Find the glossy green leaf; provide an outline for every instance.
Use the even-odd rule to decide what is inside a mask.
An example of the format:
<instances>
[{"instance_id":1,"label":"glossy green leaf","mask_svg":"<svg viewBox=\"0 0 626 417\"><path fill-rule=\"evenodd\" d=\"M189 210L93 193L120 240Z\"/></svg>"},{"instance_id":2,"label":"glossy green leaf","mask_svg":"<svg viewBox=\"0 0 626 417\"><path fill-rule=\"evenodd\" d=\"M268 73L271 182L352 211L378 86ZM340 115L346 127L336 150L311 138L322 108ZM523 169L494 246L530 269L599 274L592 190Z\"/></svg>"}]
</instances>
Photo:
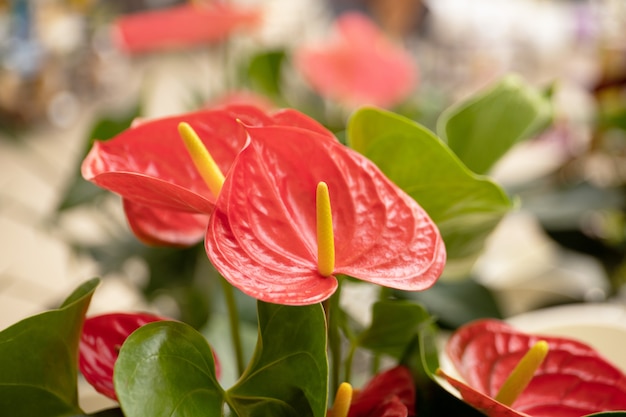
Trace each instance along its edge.
<instances>
[{"instance_id":1,"label":"glossy green leaf","mask_svg":"<svg viewBox=\"0 0 626 417\"><path fill-rule=\"evenodd\" d=\"M58 417L71 416L81 413L78 403L77 384L78 344L82 325L92 294L100 280L94 279L80 286L63 304L59 309L49 311L27 318L0 332L0 410L9 411L12 417Z\"/></svg>"},{"instance_id":2,"label":"glossy green leaf","mask_svg":"<svg viewBox=\"0 0 626 417\"><path fill-rule=\"evenodd\" d=\"M131 334L122 347L116 364L114 376L116 391L126 417L161 416L220 416L226 401L234 415L250 417L271 415L324 417L326 410L328 367L326 357L326 330L324 314L320 304L302 307L291 307L258 302L259 334L255 353L246 371L234 387L225 392L216 380L211 348L203 336L188 325L177 322L157 322L146 325Z\"/></svg>"},{"instance_id":3,"label":"glossy green leaf","mask_svg":"<svg viewBox=\"0 0 626 417\"><path fill-rule=\"evenodd\" d=\"M125 417L194 416L221 416L224 393L216 378L212 350L202 335L187 324L176 322L155 322L143 326L130 335L122 347L115 367L114 380L115 388Z\"/></svg>"},{"instance_id":4,"label":"glossy green leaf","mask_svg":"<svg viewBox=\"0 0 626 417\"><path fill-rule=\"evenodd\" d=\"M536 134L550 123L552 116L552 110L549 98L525 83L519 76L509 75L493 86L444 111L439 118L437 130L440 137L444 139L460 159L475 173L484 174L515 144Z\"/></svg>"},{"instance_id":5,"label":"glossy green leaf","mask_svg":"<svg viewBox=\"0 0 626 417\"><path fill-rule=\"evenodd\" d=\"M249 366L238 383L227 392L227 401L234 413L241 417L271 416L322 417L326 415L328 368L326 353L326 327L324 313L320 304L304 306L288 306L266 303L258 301L259 334L256 350Z\"/></svg>"},{"instance_id":6,"label":"glossy green leaf","mask_svg":"<svg viewBox=\"0 0 626 417\"><path fill-rule=\"evenodd\" d=\"M399 297L415 300L425 306L431 314L435 315L439 324L451 328L456 328L471 321L481 318L502 318L501 313L494 296L488 289L471 279L455 281L439 281L426 292L394 292Z\"/></svg>"},{"instance_id":7,"label":"glossy green leaf","mask_svg":"<svg viewBox=\"0 0 626 417\"><path fill-rule=\"evenodd\" d=\"M419 203L436 223L444 239L448 256L448 275L457 267L464 271L482 249L485 239L513 204L509 198L499 186L487 178L471 173L445 144L431 132L415 122L393 113L373 108L363 108L353 115L348 126L348 141L352 147L370 159L393 181Z\"/></svg>"},{"instance_id":8,"label":"glossy green leaf","mask_svg":"<svg viewBox=\"0 0 626 417\"><path fill-rule=\"evenodd\" d=\"M425 309L420 305L409 301L401 300L386 300L375 303L372 308L372 321L370 327L361 334L358 341L359 345L379 353L384 353L399 359L404 354L410 342L414 339L422 325L432 318Z\"/></svg>"}]
</instances>

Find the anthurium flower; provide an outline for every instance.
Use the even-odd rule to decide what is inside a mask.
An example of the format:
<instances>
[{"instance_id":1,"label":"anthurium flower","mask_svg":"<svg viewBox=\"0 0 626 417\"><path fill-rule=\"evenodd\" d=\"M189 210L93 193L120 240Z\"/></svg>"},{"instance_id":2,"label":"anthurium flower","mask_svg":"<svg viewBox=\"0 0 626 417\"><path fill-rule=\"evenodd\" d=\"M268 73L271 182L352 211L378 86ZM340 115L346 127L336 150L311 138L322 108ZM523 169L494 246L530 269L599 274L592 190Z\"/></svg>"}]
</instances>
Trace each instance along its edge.
<instances>
[{"instance_id":1,"label":"anthurium flower","mask_svg":"<svg viewBox=\"0 0 626 417\"><path fill-rule=\"evenodd\" d=\"M423 290L432 285L441 273L445 260L445 249L438 229L419 205L383 175L372 162L338 142L333 135L311 119L297 112L288 110L269 115L250 107L239 106L200 112L139 124L108 142L97 142L83 163L83 177L122 195L128 220L136 235L149 243L191 244L197 241L208 224L205 240L207 254L218 271L232 284L252 297L268 302L293 305L312 304L328 298L338 286L334 274L346 274L380 285L406 290ZM198 134L199 142L208 149L226 179L217 191L211 191L200 173L178 134L177 125L183 121Z\"/></svg>"},{"instance_id":2,"label":"anthurium flower","mask_svg":"<svg viewBox=\"0 0 626 417\"><path fill-rule=\"evenodd\" d=\"M355 107L361 105L373 105L383 107L390 107L401 102L411 94L417 82L418 69L413 57L405 50L395 45L367 16L354 12L341 14L334 24L334 36L325 44L304 46L296 53L294 64L315 91L322 96L339 102L349 107Z\"/></svg>"},{"instance_id":3,"label":"anthurium flower","mask_svg":"<svg viewBox=\"0 0 626 417\"><path fill-rule=\"evenodd\" d=\"M405 367L401 366L397 366L374 376L360 391L354 393L348 415L348 417L409 417L415 415L415 400L416 394L412 376L409 370Z\"/></svg>"},{"instance_id":4,"label":"anthurium flower","mask_svg":"<svg viewBox=\"0 0 626 417\"><path fill-rule=\"evenodd\" d=\"M130 53L141 53L173 48L188 47L196 45L216 43L224 40L236 30L253 28L259 24L261 19L260 10L251 8L242 9L231 2L207 1L192 1L184 4L162 9L136 13L121 17L114 24L114 34L120 48Z\"/></svg>"},{"instance_id":5,"label":"anthurium flower","mask_svg":"<svg viewBox=\"0 0 626 417\"><path fill-rule=\"evenodd\" d=\"M84 323L79 345L79 369L87 381L99 392L114 400L117 400L113 383L113 372L115 362L118 356L119 350L126 339L134 330L148 323L167 319L155 315L144 313L110 313L87 318Z\"/></svg>"},{"instance_id":6,"label":"anthurium flower","mask_svg":"<svg viewBox=\"0 0 626 417\"><path fill-rule=\"evenodd\" d=\"M445 262L445 250L439 231L422 208L387 178L373 163L329 136L306 130L282 126L247 127L251 140L238 155L225 181L209 224L205 245L209 258L226 279L248 295L267 302L295 305L316 303L327 299L338 287L334 274L344 274L379 285L410 291L426 289L434 283L441 273ZM326 244L320 244L320 217L328 224L324 229L334 235L327 246L334 244L332 263L321 262ZM328 191L324 204L319 204L321 182ZM319 215L319 207L327 207L329 216Z\"/></svg>"},{"instance_id":7,"label":"anthurium flower","mask_svg":"<svg viewBox=\"0 0 626 417\"><path fill-rule=\"evenodd\" d=\"M495 320L479 320L463 327L453 334L446 347L447 354L466 383L440 372L460 393L466 402L491 417L514 416L553 417L578 417L605 411L626 410L626 375L606 360L590 346L574 340L558 337L527 335L516 330L506 323ZM546 356L532 372L530 381L517 397L507 404L495 399L508 397L502 394L501 389L515 369L520 361L540 341L544 341L548 348Z\"/></svg>"},{"instance_id":8,"label":"anthurium flower","mask_svg":"<svg viewBox=\"0 0 626 417\"><path fill-rule=\"evenodd\" d=\"M191 158L178 132L178 124L182 121L189 123L206 143L222 172L227 172L235 158L247 139L247 133L242 123L253 125L285 124L321 132L327 132L317 122L297 112L290 110L280 111L271 116L253 107L247 106L228 106L218 110L208 109L183 115L138 123L109 141L96 141L82 165L82 176L97 185L124 196L124 207L127 219L135 235L145 243L188 246L201 241L206 232L209 216L213 211L216 199L194 166Z\"/></svg>"}]
</instances>

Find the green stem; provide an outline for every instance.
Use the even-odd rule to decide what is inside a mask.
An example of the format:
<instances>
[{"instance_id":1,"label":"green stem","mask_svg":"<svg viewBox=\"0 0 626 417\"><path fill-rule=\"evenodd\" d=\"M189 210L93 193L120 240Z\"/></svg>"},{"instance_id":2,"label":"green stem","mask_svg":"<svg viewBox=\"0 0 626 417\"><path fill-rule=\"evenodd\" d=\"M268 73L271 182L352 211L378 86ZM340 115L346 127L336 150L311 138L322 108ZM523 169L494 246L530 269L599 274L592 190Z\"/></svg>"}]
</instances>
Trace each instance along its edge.
<instances>
[{"instance_id":1,"label":"green stem","mask_svg":"<svg viewBox=\"0 0 626 417\"><path fill-rule=\"evenodd\" d=\"M332 365L330 379L330 385L329 390L331 398L332 397L340 385L340 367L342 354L341 349L341 342L339 328L339 322L338 318L339 310L340 286L339 286L333 295L323 303L327 320L328 344L330 357L330 361Z\"/></svg>"},{"instance_id":2,"label":"green stem","mask_svg":"<svg viewBox=\"0 0 626 417\"><path fill-rule=\"evenodd\" d=\"M235 298L234 288L222 277L221 282L226 302L228 312L232 342L235 353L237 368L239 375L243 374L245 367L243 356L243 351L240 334L239 323L239 316Z\"/></svg>"},{"instance_id":3,"label":"green stem","mask_svg":"<svg viewBox=\"0 0 626 417\"><path fill-rule=\"evenodd\" d=\"M380 369L380 356L377 352L373 357L372 359L371 368L371 373L374 375L378 373Z\"/></svg>"},{"instance_id":4,"label":"green stem","mask_svg":"<svg viewBox=\"0 0 626 417\"><path fill-rule=\"evenodd\" d=\"M350 348L346 357L344 365L344 378L345 382L350 382L351 378L351 373L354 356L357 347L357 343L351 343Z\"/></svg>"}]
</instances>

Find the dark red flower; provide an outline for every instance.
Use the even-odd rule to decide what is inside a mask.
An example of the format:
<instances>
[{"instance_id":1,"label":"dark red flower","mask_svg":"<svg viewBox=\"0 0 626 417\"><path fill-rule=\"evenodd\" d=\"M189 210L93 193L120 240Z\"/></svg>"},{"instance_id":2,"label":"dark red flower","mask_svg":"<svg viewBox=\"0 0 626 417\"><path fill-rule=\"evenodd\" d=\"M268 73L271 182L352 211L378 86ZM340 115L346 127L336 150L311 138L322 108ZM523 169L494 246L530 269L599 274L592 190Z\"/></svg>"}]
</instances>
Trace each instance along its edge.
<instances>
[{"instance_id":1,"label":"dark red flower","mask_svg":"<svg viewBox=\"0 0 626 417\"><path fill-rule=\"evenodd\" d=\"M79 346L79 369L87 381L99 392L112 399L117 400L113 383L113 375L114 365L119 353L119 350L126 339L133 331L150 322L169 320L155 315L143 313L110 313L87 318L84 323Z\"/></svg>"},{"instance_id":2,"label":"dark red flower","mask_svg":"<svg viewBox=\"0 0 626 417\"><path fill-rule=\"evenodd\" d=\"M119 350L129 335L142 326L151 322L172 320L167 318L145 313L108 313L87 318L84 324L79 345L79 369L87 381L99 392L112 399L117 400L113 382L113 375L115 362L119 354ZM220 365L214 353L216 377L220 378Z\"/></svg>"},{"instance_id":3,"label":"dark red flower","mask_svg":"<svg viewBox=\"0 0 626 417\"><path fill-rule=\"evenodd\" d=\"M415 415L415 399L416 395L415 388L410 371L406 367L398 366L376 375L359 391L354 394L351 405L349 410L348 417L410 417Z\"/></svg>"},{"instance_id":4,"label":"dark red flower","mask_svg":"<svg viewBox=\"0 0 626 417\"><path fill-rule=\"evenodd\" d=\"M231 283L247 294L263 301L295 305L316 303L329 297L338 285L334 273L346 274L380 285L406 290L423 290L433 284L442 271L445 261L445 249L438 229L419 205L383 175L372 162L338 142L334 136L315 121L295 111L286 110L268 115L253 107L238 106L204 111L143 123L128 130L110 141L96 143L84 162L82 171L85 178L124 197L124 205L129 222L136 235L150 243L193 244L204 234L207 254L217 269ZM316 230L316 187L321 182L327 182L331 201L336 263L325 276L318 269ZM186 122L196 131L226 177L218 197L212 194L195 167L177 129L179 122Z\"/></svg>"},{"instance_id":5,"label":"dark red flower","mask_svg":"<svg viewBox=\"0 0 626 417\"><path fill-rule=\"evenodd\" d=\"M492 417L526 416L539 417L577 417L604 411L626 410L626 376L588 345L571 339L523 334L505 323L495 320L481 320L466 325L453 334L448 343L446 352L466 383L440 372L459 391L466 402ZM545 340L549 346L549 352L526 388L509 407L494 399L500 388L525 353L539 340Z\"/></svg>"},{"instance_id":6,"label":"dark red flower","mask_svg":"<svg viewBox=\"0 0 626 417\"><path fill-rule=\"evenodd\" d=\"M399 103L411 94L417 83L418 69L413 57L401 47L394 45L372 21L362 14L352 12L341 15L336 21L334 27L334 36L325 44L306 46L302 47L295 56L295 65L316 92L322 96L335 100L350 107L362 105L371 105L389 107Z\"/></svg>"},{"instance_id":7,"label":"dark red flower","mask_svg":"<svg viewBox=\"0 0 626 417\"><path fill-rule=\"evenodd\" d=\"M184 4L163 9L137 13L121 17L114 24L114 34L120 48L130 53L138 53L216 43L224 40L236 30L253 28L259 24L261 19L260 10L251 8L243 9L229 2L188 2Z\"/></svg>"}]
</instances>

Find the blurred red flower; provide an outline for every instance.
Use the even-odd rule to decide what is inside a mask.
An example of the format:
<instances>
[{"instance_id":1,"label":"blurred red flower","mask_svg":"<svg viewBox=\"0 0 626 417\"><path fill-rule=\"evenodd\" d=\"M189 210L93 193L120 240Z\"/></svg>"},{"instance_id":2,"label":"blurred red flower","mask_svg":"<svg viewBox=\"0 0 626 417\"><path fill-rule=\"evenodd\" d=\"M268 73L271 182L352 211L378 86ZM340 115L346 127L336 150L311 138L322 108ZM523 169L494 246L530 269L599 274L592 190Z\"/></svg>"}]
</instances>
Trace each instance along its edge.
<instances>
[{"instance_id":1,"label":"blurred red flower","mask_svg":"<svg viewBox=\"0 0 626 417\"><path fill-rule=\"evenodd\" d=\"M371 105L389 108L405 100L413 91L417 84L418 70L415 60L406 50L396 45L367 17L359 13L351 12L339 16L334 25L334 36L326 44L303 46L295 56L295 65L313 89L322 96L339 102L349 107L356 107L362 105Z\"/></svg>"},{"instance_id":2,"label":"blurred red flower","mask_svg":"<svg viewBox=\"0 0 626 417\"><path fill-rule=\"evenodd\" d=\"M114 22L113 28L114 38L122 50L134 54L206 44L218 43L224 40L234 32L241 29L250 29L259 25L261 21L261 14L259 9L249 8L243 9L230 2L209 1L207 2L191 2L167 8L135 13L121 17Z\"/></svg>"}]
</instances>

